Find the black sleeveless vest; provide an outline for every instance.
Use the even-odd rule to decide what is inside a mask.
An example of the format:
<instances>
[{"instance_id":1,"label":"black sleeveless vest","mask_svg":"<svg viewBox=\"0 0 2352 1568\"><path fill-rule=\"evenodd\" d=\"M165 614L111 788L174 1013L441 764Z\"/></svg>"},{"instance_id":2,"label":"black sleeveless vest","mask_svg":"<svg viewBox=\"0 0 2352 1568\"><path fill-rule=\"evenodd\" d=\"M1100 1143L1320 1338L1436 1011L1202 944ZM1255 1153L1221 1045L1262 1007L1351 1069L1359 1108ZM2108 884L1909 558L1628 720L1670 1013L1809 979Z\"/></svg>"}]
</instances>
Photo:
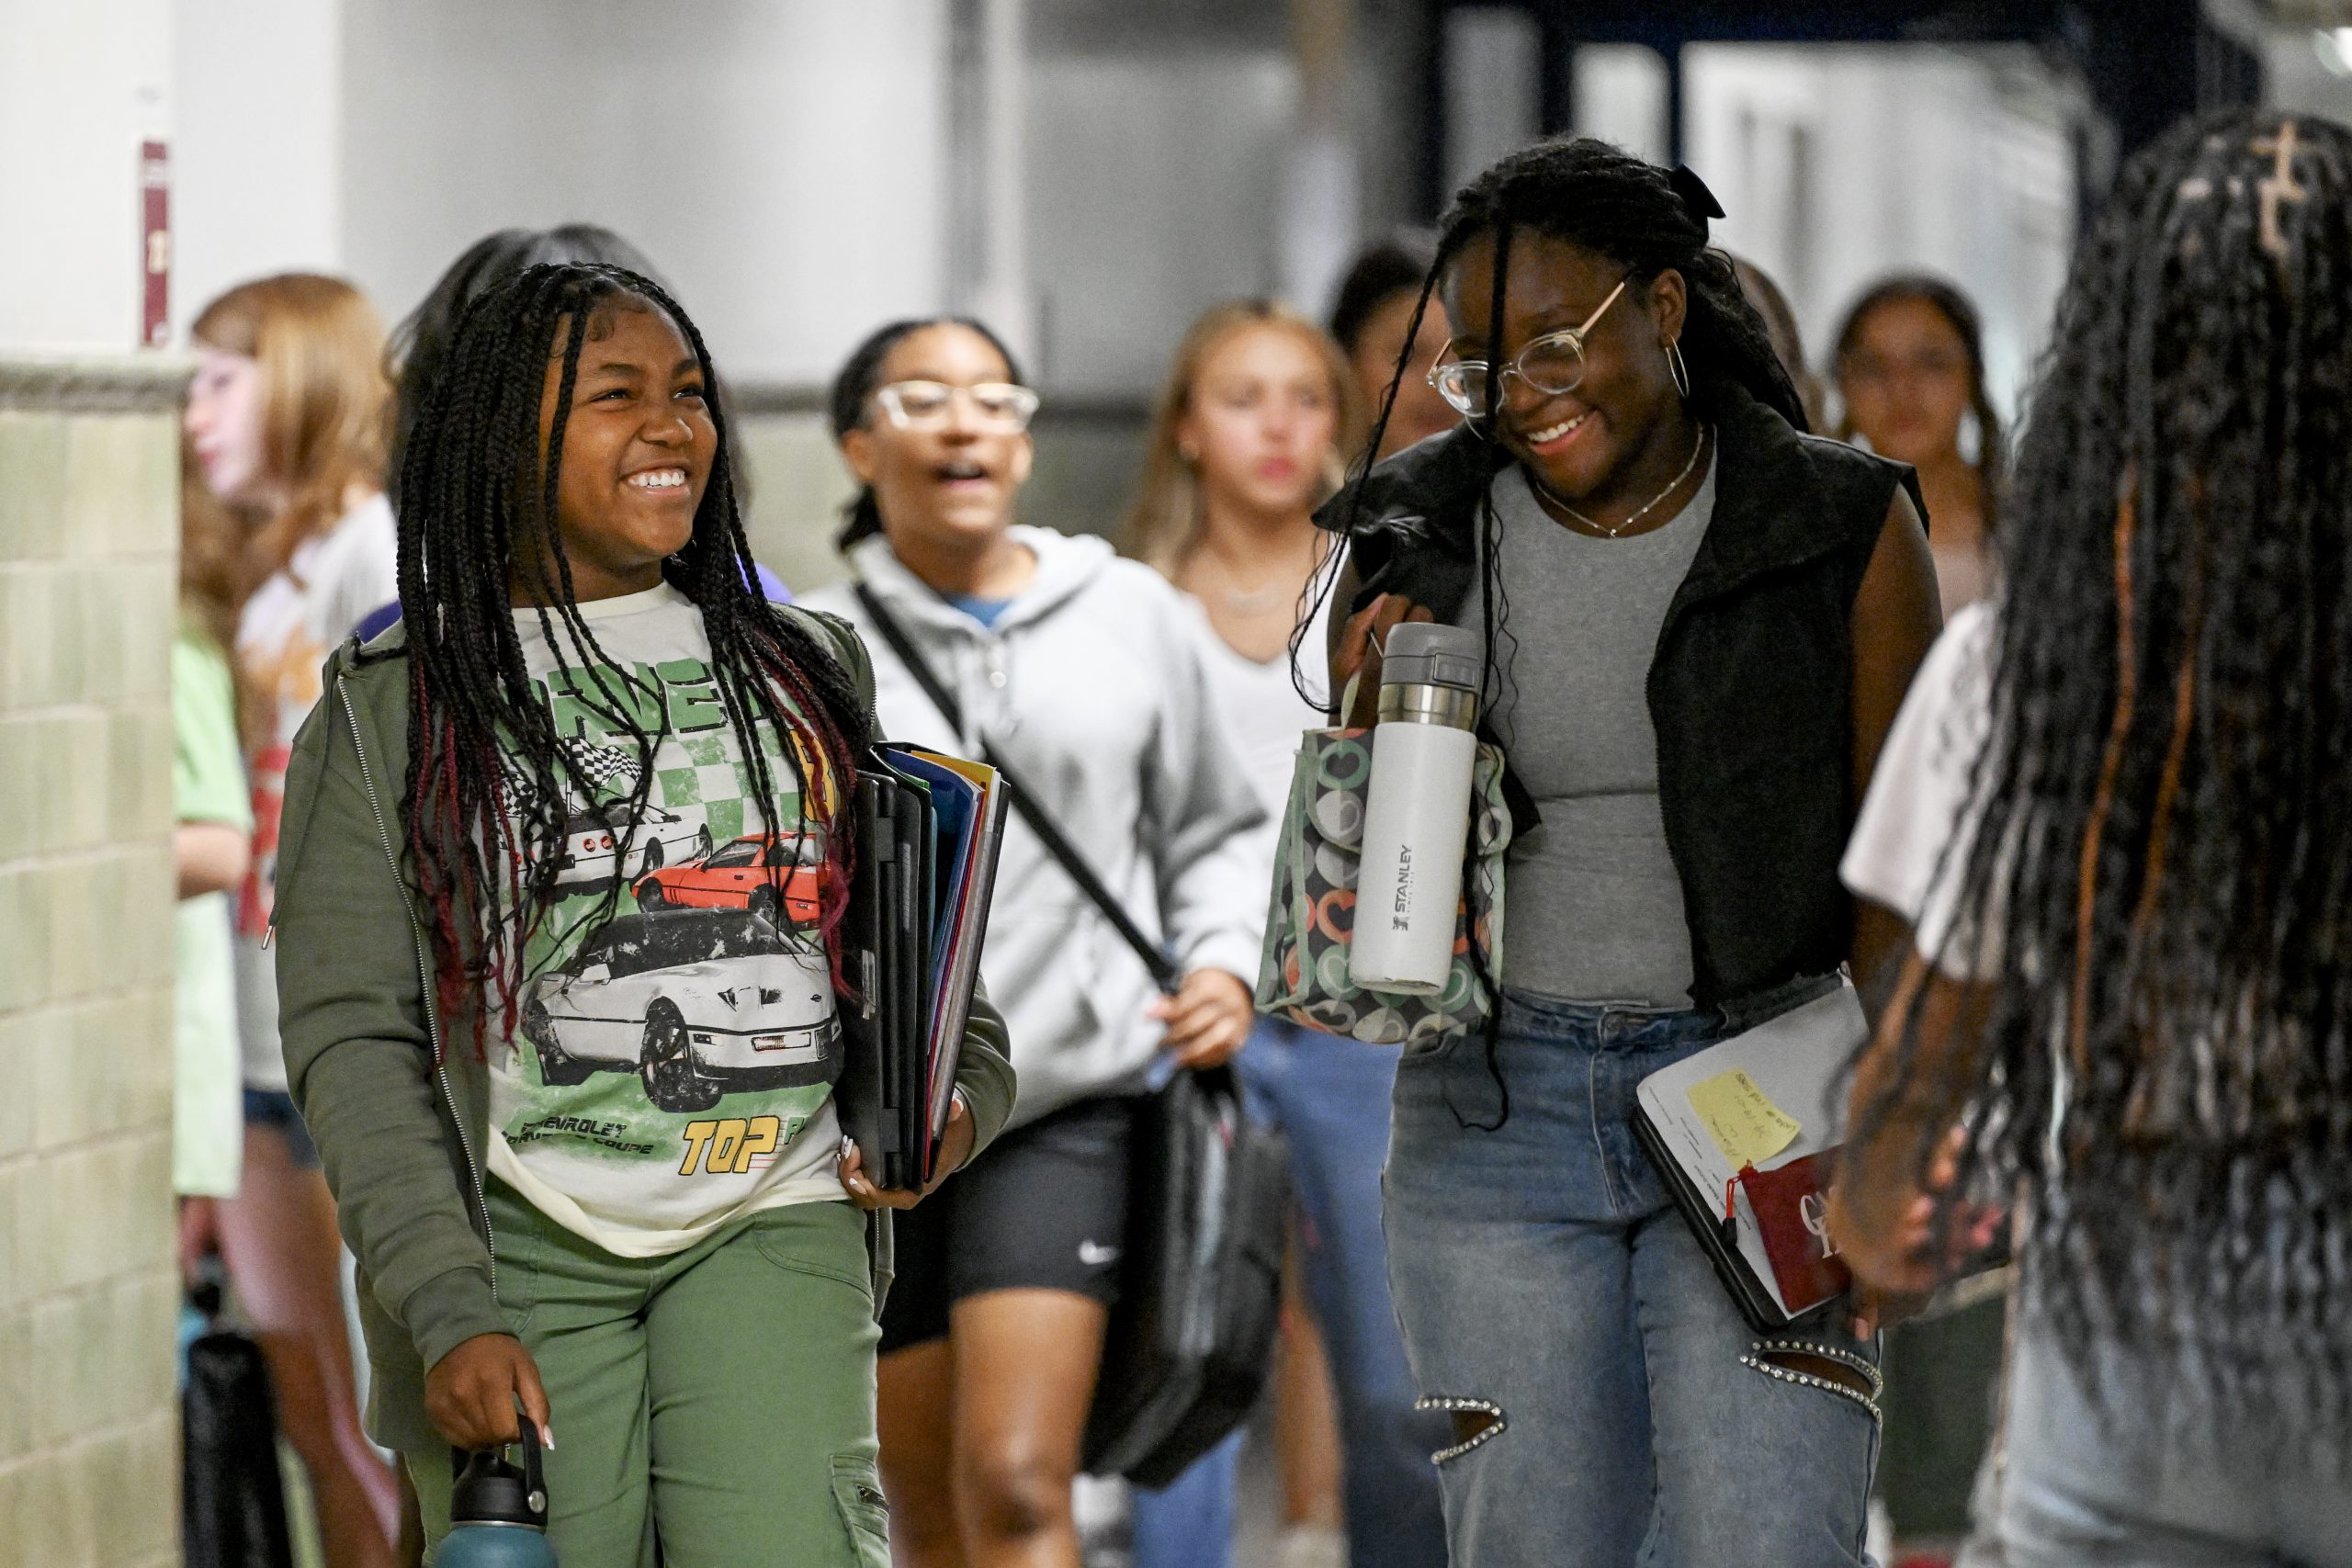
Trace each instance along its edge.
<instances>
[{"instance_id":1,"label":"black sleeveless vest","mask_svg":"<svg viewBox=\"0 0 2352 1568\"><path fill-rule=\"evenodd\" d=\"M1718 392L1716 510L1687 575L1669 605L1647 681L1665 833L1682 886L1694 960L1693 1001L1703 1007L1736 1000L1796 977L1828 972L1847 958L1854 911L1837 873L1853 818L1850 609L1899 484L1926 515L1912 469L1836 442L1801 434L1741 388ZM1445 620L1459 613L1475 581L1478 497L1510 456L1467 425L1390 458L1366 478L1351 550L1361 585L1351 613L1385 592L1399 592ZM1533 826L1533 807L1522 786L1505 781L1521 829ZM1351 505L1344 491L1325 508L1326 525L1343 526ZM1541 615L1544 606L1520 601L1511 615Z\"/></svg>"}]
</instances>

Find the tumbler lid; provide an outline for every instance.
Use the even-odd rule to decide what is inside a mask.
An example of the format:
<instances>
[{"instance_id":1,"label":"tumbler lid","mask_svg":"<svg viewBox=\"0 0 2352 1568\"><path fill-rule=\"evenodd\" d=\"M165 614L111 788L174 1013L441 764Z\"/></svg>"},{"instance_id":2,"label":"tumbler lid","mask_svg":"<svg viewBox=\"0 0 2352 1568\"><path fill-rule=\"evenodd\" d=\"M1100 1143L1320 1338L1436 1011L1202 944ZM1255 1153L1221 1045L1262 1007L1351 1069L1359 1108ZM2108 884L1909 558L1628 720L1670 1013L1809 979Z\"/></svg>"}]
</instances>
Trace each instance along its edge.
<instances>
[{"instance_id":1,"label":"tumbler lid","mask_svg":"<svg viewBox=\"0 0 2352 1568\"><path fill-rule=\"evenodd\" d=\"M503 1450L452 1454L463 1466L455 1478L450 1513L453 1524L508 1525L545 1530L548 1521L548 1500L537 1433L526 1416L520 1422L524 1463L519 1468L506 1460Z\"/></svg>"},{"instance_id":2,"label":"tumbler lid","mask_svg":"<svg viewBox=\"0 0 2352 1568\"><path fill-rule=\"evenodd\" d=\"M1383 649L1381 674L1383 688L1399 685L1441 685L1475 693L1482 686L1483 647L1480 634L1470 629L1438 623L1405 622L1390 630Z\"/></svg>"}]
</instances>

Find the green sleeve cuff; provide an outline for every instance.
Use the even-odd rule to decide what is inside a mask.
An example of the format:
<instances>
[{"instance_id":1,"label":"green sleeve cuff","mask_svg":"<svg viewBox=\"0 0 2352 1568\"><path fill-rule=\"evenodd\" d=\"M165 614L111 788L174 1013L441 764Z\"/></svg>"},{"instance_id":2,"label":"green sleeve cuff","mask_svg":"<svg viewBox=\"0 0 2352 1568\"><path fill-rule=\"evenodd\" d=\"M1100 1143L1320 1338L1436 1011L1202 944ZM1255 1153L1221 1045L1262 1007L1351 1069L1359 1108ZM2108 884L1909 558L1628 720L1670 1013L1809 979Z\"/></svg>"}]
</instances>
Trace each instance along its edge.
<instances>
[{"instance_id":1,"label":"green sleeve cuff","mask_svg":"<svg viewBox=\"0 0 2352 1568\"><path fill-rule=\"evenodd\" d=\"M486 1334L512 1334L514 1330L501 1313L485 1270L468 1266L451 1269L430 1278L413 1291L402 1303L401 1317L418 1350L423 1366L428 1371L450 1351L467 1340Z\"/></svg>"},{"instance_id":2,"label":"green sleeve cuff","mask_svg":"<svg viewBox=\"0 0 2352 1568\"><path fill-rule=\"evenodd\" d=\"M984 1055L968 1051L959 1066L955 1086L964 1099L975 1130L972 1157L977 1157L1001 1133L1012 1109L1014 1096L1012 1068L1002 1056L990 1052Z\"/></svg>"}]
</instances>

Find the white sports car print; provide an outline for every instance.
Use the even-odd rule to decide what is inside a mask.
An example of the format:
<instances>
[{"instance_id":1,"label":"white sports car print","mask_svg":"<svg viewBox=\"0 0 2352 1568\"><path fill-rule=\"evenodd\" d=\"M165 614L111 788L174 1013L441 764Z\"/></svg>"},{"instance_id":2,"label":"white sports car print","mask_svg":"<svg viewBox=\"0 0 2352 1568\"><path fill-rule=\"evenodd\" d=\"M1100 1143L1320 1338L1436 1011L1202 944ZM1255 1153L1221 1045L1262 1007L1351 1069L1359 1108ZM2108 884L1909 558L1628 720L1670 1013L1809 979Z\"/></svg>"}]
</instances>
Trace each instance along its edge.
<instances>
[{"instance_id":1,"label":"white sports car print","mask_svg":"<svg viewBox=\"0 0 2352 1568\"><path fill-rule=\"evenodd\" d=\"M666 1112L706 1111L729 1090L794 1087L831 1081L837 1072L839 1031L826 957L817 943L747 909L691 909L616 917L587 940L567 963L536 976L526 989L521 1026L537 1055L543 1080L551 1085L576 1084L598 1071L637 1071L650 1102Z\"/></svg>"},{"instance_id":2,"label":"white sports car print","mask_svg":"<svg viewBox=\"0 0 2352 1568\"><path fill-rule=\"evenodd\" d=\"M604 886L617 878L628 881L666 865L690 860L708 852L713 840L707 824L691 822L650 803L641 809L632 833L628 828L626 801L589 807L567 820L556 880L557 887L573 889ZM618 863L624 840L628 844L628 866Z\"/></svg>"}]
</instances>

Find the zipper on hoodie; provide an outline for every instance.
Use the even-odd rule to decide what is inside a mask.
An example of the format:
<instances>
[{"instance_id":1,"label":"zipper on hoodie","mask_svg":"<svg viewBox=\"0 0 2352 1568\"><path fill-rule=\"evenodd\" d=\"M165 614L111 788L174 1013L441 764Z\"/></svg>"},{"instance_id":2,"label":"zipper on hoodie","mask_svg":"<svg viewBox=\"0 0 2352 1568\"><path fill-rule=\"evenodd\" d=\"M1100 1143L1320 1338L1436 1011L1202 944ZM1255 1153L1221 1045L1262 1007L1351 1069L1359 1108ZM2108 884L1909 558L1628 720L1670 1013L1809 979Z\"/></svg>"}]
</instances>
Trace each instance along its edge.
<instances>
[{"instance_id":1,"label":"zipper on hoodie","mask_svg":"<svg viewBox=\"0 0 2352 1568\"><path fill-rule=\"evenodd\" d=\"M495 1238L488 1210L481 1168L448 1083L447 1058L439 1029L429 952L424 932L399 872L396 853L376 791L355 713L344 686L344 673L339 667L335 677L335 691L360 767L361 781L382 847L409 919L421 987L421 999L435 1055L436 1082L457 1133L469 1174L489 1257L490 1282L494 1296L496 1290Z\"/></svg>"}]
</instances>

